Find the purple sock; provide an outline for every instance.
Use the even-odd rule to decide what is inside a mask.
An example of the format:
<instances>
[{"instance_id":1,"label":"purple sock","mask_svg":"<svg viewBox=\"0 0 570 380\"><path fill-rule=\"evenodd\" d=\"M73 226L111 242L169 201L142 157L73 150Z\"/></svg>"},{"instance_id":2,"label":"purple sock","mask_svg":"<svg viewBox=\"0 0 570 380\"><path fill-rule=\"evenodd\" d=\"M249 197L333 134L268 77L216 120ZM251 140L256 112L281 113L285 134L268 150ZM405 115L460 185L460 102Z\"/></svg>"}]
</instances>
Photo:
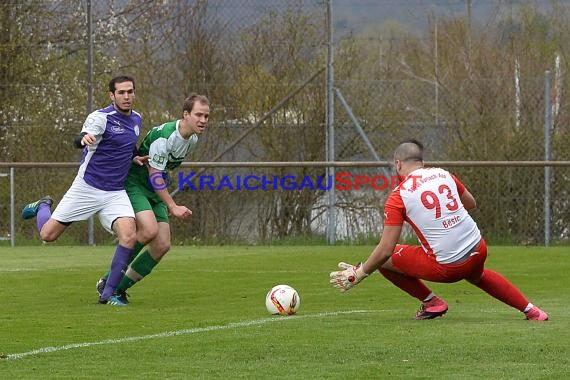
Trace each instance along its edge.
<instances>
[{"instance_id":1,"label":"purple sock","mask_svg":"<svg viewBox=\"0 0 570 380\"><path fill-rule=\"evenodd\" d=\"M38 206L38 211L36 216L36 220L38 232L40 232L45 223L51 218L51 208L48 204L42 203Z\"/></svg>"},{"instance_id":2,"label":"purple sock","mask_svg":"<svg viewBox=\"0 0 570 380\"><path fill-rule=\"evenodd\" d=\"M101 296L100 295L100 300L107 300L115 291L120 281L121 280L128 265L129 259L133 250L132 248L128 248L121 245L118 245L112 260L111 266L104 290Z\"/></svg>"}]
</instances>

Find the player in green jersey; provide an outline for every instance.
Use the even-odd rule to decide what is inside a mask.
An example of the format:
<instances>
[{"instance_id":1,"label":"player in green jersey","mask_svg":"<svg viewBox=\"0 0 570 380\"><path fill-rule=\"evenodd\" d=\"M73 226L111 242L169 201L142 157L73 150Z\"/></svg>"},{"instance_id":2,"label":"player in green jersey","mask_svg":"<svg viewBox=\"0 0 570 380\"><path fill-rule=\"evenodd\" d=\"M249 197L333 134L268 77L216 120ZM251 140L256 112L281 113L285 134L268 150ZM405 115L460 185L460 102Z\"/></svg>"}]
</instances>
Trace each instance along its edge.
<instances>
[{"instance_id":1,"label":"player in green jersey","mask_svg":"<svg viewBox=\"0 0 570 380\"><path fill-rule=\"evenodd\" d=\"M192 216L192 211L185 206L176 204L168 190L168 185L163 176L164 172L171 170L179 166L193 149L198 141L198 136L203 133L208 123L210 109L208 97L202 95L192 94L185 100L181 119L164 123L151 129L142 142L139 148L139 156L149 156L147 166L131 166L125 185L126 190L136 215L137 239L131 262L117 288L117 295L123 302L128 303L126 290L148 275L169 250L171 243L171 236L169 222L169 215L184 219ZM97 282L97 292L103 291L108 273ZM140 251L148 245L147 249Z\"/></svg>"}]
</instances>

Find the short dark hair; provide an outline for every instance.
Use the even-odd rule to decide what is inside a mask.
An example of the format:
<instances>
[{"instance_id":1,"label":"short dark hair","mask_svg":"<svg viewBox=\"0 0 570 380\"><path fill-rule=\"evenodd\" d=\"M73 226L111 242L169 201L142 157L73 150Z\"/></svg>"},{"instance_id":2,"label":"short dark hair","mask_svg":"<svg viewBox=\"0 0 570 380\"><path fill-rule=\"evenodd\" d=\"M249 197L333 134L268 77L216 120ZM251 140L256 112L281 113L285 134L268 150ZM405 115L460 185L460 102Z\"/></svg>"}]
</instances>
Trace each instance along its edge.
<instances>
[{"instance_id":1,"label":"short dark hair","mask_svg":"<svg viewBox=\"0 0 570 380\"><path fill-rule=\"evenodd\" d=\"M133 83L133 90L135 87L135 81L133 77L126 75L120 75L111 79L109 83L109 92L115 93L116 89L116 84L118 83L131 82Z\"/></svg>"},{"instance_id":2,"label":"short dark hair","mask_svg":"<svg viewBox=\"0 0 570 380\"><path fill-rule=\"evenodd\" d=\"M197 94L196 93L192 93L185 99L183 107L183 112L186 111L190 113L192 110L195 103L198 102L208 105L210 105L210 101L209 100L206 96Z\"/></svg>"}]
</instances>

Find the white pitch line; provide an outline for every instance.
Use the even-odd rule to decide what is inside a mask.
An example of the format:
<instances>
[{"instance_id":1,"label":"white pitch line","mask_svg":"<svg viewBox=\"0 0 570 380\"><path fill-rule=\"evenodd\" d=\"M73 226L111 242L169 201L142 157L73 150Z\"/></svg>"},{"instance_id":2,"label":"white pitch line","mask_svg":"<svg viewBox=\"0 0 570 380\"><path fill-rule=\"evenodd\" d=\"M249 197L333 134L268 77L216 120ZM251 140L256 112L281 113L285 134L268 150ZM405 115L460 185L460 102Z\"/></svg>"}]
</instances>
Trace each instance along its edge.
<instances>
[{"instance_id":1,"label":"white pitch line","mask_svg":"<svg viewBox=\"0 0 570 380\"><path fill-rule=\"evenodd\" d=\"M301 319L327 317L347 314L370 313L370 310L352 310L348 311L328 312L315 314L303 315L298 315L290 317L273 317L240 322L235 322L224 325L216 325L199 328L195 328L172 331L148 335L140 336L127 337L116 339L111 339L95 342L89 342L69 344L61 346L49 347L45 347L26 352L5 355L0 359L9 360L18 360L30 356L55 352L74 349L103 345L117 344L129 342L166 338L176 336L193 334L205 332L239 328L265 324L275 322L279 322L292 321Z\"/></svg>"}]
</instances>

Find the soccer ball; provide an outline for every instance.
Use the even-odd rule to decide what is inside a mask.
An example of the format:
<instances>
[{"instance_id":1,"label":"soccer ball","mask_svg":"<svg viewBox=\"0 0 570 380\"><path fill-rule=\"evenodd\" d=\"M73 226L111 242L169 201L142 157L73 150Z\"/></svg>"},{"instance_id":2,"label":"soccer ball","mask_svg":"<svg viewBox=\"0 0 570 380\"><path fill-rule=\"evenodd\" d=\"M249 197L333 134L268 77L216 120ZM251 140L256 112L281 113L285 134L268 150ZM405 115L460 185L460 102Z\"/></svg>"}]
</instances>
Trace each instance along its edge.
<instances>
[{"instance_id":1,"label":"soccer ball","mask_svg":"<svg viewBox=\"0 0 570 380\"><path fill-rule=\"evenodd\" d=\"M290 286L281 284L283 285L277 285L270 289L266 296L266 307L269 313L275 315L282 315L286 316L295 314L298 310L300 306L300 298L296 290Z\"/></svg>"}]
</instances>

